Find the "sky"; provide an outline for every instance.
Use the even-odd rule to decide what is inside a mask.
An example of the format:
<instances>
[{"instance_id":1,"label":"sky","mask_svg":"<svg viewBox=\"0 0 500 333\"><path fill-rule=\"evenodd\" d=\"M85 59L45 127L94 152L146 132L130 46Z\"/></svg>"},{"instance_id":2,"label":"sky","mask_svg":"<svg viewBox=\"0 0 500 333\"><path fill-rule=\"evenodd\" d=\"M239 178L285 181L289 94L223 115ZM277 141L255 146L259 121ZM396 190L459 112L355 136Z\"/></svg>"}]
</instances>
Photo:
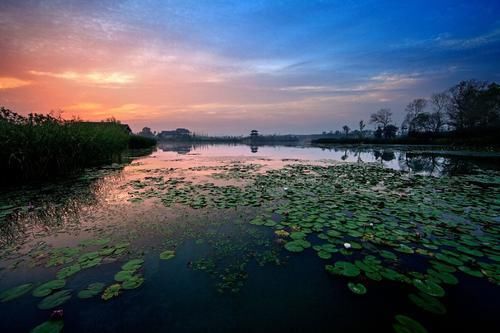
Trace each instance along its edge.
<instances>
[{"instance_id":1,"label":"sky","mask_svg":"<svg viewBox=\"0 0 500 333\"><path fill-rule=\"evenodd\" d=\"M185 127L198 133L216 135L243 135L256 128L262 133L303 134L341 129L346 124L355 130L360 120L368 122L370 114L384 107L391 108L397 126L403 118L405 105L414 98L426 97L446 89L462 80L473 79L500 82L500 1L409 1L393 1L239 0L96 0L72 1L0 0L0 105L20 113L62 111L62 117L96 121L115 117L138 131L146 125L156 131Z\"/></svg>"}]
</instances>

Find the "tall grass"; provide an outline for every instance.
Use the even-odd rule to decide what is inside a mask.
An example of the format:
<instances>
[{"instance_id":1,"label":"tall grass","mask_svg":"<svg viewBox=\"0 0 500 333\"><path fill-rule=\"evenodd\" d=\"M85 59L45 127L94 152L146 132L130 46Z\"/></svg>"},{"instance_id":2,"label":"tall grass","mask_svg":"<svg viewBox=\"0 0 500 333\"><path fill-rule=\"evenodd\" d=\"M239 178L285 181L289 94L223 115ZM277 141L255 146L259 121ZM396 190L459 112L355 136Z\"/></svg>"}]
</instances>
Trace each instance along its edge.
<instances>
[{"instance_id":1,"label":"tall grass","mask_svg":"<svg viewBox=\"0 0 500 333\"><path fill-rule=\"evenodd\" d=\"M16 183L49 178L70 174L82 168L120 160L121 152L128 147L129 135L117 121L111 121L99 123L91 123L72 120L68 121L49 115L34 114L24 117L2 107L0 111L0 184Z\"/></svg>"}]
</instances>

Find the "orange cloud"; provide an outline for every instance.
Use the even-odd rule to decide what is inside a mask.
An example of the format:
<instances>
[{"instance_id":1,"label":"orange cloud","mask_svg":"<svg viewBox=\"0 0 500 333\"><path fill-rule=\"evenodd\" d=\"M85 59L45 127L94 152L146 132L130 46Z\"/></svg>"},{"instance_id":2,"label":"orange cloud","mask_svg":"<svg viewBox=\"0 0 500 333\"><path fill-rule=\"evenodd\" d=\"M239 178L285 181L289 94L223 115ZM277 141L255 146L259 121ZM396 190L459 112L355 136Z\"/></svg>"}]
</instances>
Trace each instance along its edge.
<instances>
[{"instance_id":1,"label":"orange cloud","mask_svg":"<svg viewBox=\"0 0 500 333\"><path fill-rule=\"evenodd\" d=\"M72 111L77 111L92 110L96 110L102 108L102 104L96 103L76 103L78 104L74 104L63 107L63 110Z\"/></svg>"},{"instance_id":2,"label":"orange cloud","mask_svg":"<svg viewBox=\"0 0 500 333\"><path fill-rule=\"evenodd\" d=\"M28 85L30 85L32 81L28 81L15 78L11 77L0 77L0 90L3 89L9 89L16 88Z\"/></svg>"},{"instance_id":3,"label":"orange cloud","mask_svg":"<svg viewBox=\"0 0 500 333\"><path fill-rule=\"evenodd\" d=\"M112 84L128 84L134 82L135 76L130 74L119 72L98 72L80 73L72 71L60 72L46 72L32 70L28 72L33 75L40 76L45 76L63 79L76 81L84 83L89 83L101 85Z\"/></svg>"}]
</instances>

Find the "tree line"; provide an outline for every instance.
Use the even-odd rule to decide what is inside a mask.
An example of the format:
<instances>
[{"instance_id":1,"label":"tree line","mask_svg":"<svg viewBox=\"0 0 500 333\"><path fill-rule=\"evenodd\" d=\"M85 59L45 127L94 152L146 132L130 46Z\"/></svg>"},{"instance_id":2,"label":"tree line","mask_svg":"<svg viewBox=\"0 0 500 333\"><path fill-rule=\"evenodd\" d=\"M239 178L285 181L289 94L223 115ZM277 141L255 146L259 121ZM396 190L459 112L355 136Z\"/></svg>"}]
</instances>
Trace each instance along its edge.
<instances>
[{"instance_id":1,"label":"tree line","mask_svg":"<svg viewBox=\"0 0 500 333\"><path fill-rule=\"evenodd\" d=\"M442 92L433 94L428 98L418 98L411 101L406 107L404 120L399 129L392 121L392 111L388 108L383 108L370 115L370 123L375 124L376 128L373 134L376 138L390 139L396 137L398 131L403 136L414 137L437 136L441 133L452 132L465 134L472 133L490 132L500 128L500 85L496 83L491 83L473 80L462 81L456 85ZM361 120L359 126L358 135L362 138L366 124ZM350 128L346 125L342 128L347 137Z\"/></svg>"}]
</instances>

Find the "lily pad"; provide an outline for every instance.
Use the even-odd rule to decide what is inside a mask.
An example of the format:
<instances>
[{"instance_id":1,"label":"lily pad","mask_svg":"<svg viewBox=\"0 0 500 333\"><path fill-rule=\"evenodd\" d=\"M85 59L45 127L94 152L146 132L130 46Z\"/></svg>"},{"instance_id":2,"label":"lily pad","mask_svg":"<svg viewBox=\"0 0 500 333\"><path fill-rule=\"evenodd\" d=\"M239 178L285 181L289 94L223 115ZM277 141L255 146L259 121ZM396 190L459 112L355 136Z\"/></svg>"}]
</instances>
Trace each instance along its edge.
<instances>
[{"instance_id":1,"label":"lily pad","mask_svg":"<svg viewBox=\"0 0 500 333\"><path fill-rule=\"evenodd\" d=\"M140 276L134 275L136 276L133 276L122 283L122 288L125 289L129 290L130 289L135 289L139 287L143 284L144 280L144 278Z\"/></svg>"},{"instance_id":2,"label":"lily pad","mask_svg":"<svg viewBox=\"0 0 500 333\"><path fill-rule=\"evenodd\" d=\"M428 331L417 321L407 316L403 315L397 315L395 318L397 322L397 323L393 324L394 331L397 333L427 333Z\"/></svg>"},{"instance_id":3,"label":"lily pad","mask_svg":"<svg viewBox=\"0 0 500 333\"><path fill-rule=\"evenodd\" d=\"M285 249L291 252L301 252L306 248L308 248L312 245L307 241L302 239L298 239L286 243L285 245Z\"/></svg>"},{"instance_id":4,"label":"lily pad","mask_svg":"<svg viewBox=\"0 0 500 333\"><path fill-rule=\"evenodd\" d=\"M11 288L0 293L0 298L1 302L5 302L13 300L22 296L31 290L33 286L33 284L29 283L25 284L24 284Z\"/></svg>"},{"instance_id":5,"label":"lily pad","mask_svg":"<svg viewBox=\"0 0 500 333\"><path fill-rule=\"evenodd\" d=\"M93 283L89 285L86 289L82 290L77 294L78 298L84 299L91 298L101 293L105 286L105 285L106 284L97 282L98 283Z\"/></svg>"},{"instance_id":6,"label":"lily pad","mask_svg":"<svg viewBox=\"0 0 500 333\"><path fill-rule=\"evenodd\" d=\"M108 286L104 291L104 292L101 297L104 300L108 300L117 296L120 294L122 288L120 284L115 284Z\"/></svg>"},{"instance_id":7,"label":"lily pad","mask_svg":"<svg viewBox=\"0 0 500 333\"><path fill-rule=\"evenodd\" d=\"M61 269L56 275L58 279L65 279L75 274L81 270L82 269L80 265L79 264L75 264Z\"/></svg>"},{"instance_id":8,"label":"lily pad","mask_svg":"<svg viewBox=\"0 0 500 333\"><path fill-rule=\"evenodd\" d=\"M337 261L334 266L330 265L326 265L325 268L327 271L333 274L346 276L349 277L355 277L359 275L360 273L360 269L352 263L343 261Z\"/></svg>"},{"instance_id":9,"label":"lily pad","mask_svg":"<svg viewBox=\"0 0 500 333\"><path fill-rule=\"evenodd\" d=\"M174 258L175 256L175 251L171 250L167 250L160 253L160 259L164 260L168 260Z\"/></svg>"},{"instance_id":10,"label":"lily pad","mask_svg":"<svg viewBox=\"0 0 500 333\"><path fill-rule=\"evenodd\" d=\"M143 265L144 261L143 259L133 259L121 266L122 270L129 271L135 271L141 267Z\"/></svg>"},{"instance_id":11,"label":"lily pad","mask_svg":"<svg viewBox=\"0 0 500 333\"><path fill-rule=\"evenodd\" d=\"M354 293L360 295L366 294L367 290L365 286L363 284L359 283L348 282L348 288Z\"/></svg>"},{"instance_id":12,"label":"lily pad","mask_svg":"<svg viewBox=\"0 0 500 333\"><path fill-rule=\"evenodd\" d=\"M38 308L44 310L51 309L61 305L67 301L71 298L71 290L61 290L51 295L46 297L38 304Z\"/></svg>"},{"instance_id":13,"label":"lily pad","mask_svg":"<svg viewBox=\"0 0 500 333\"><path fill-rule=\"evenodd\" d=\"M53 289L54 290L60 289L64 287L66 283L66 281L62 279L59 279L55 280L49 281L41 285L34 289L32 295L36 297L44 297L52 293Z\"/></svg>"},{"instance_id":14,"label":"lily pad","mask_svg":"<svg viewBox=\"0 0 500 333\"><path fill-rule=\"evenodd\" d=\"M60 333L64 326L64 322L61 320L49 320L37 326L29 332L32 333Z\"/></svg>"},{"instance_id":15,"label":"lily pad","mask_svg":"<svg viewBox=\"0 0 500 333\"><path fill-rule=\"evenodd\" d=\"M443 297L445 294L445 290L439 285L433 281L431 280L426 280L414 279L413 282L414 286L424 293L425 293L431 296L439 297Z\"/></svg>"},{"instance_id":16,"label":"lily pad","mask_svg":"<svg viewBox=\"0 0 500 333\"><path fill-rule=\"evenodd\" d=\"M416 294L411 294L408 296L411 301L421 308L427 311L432 313L441 315L446 313L446 307L436 298L424 293L420 293Z\"/></svg>"}]
</instances>

